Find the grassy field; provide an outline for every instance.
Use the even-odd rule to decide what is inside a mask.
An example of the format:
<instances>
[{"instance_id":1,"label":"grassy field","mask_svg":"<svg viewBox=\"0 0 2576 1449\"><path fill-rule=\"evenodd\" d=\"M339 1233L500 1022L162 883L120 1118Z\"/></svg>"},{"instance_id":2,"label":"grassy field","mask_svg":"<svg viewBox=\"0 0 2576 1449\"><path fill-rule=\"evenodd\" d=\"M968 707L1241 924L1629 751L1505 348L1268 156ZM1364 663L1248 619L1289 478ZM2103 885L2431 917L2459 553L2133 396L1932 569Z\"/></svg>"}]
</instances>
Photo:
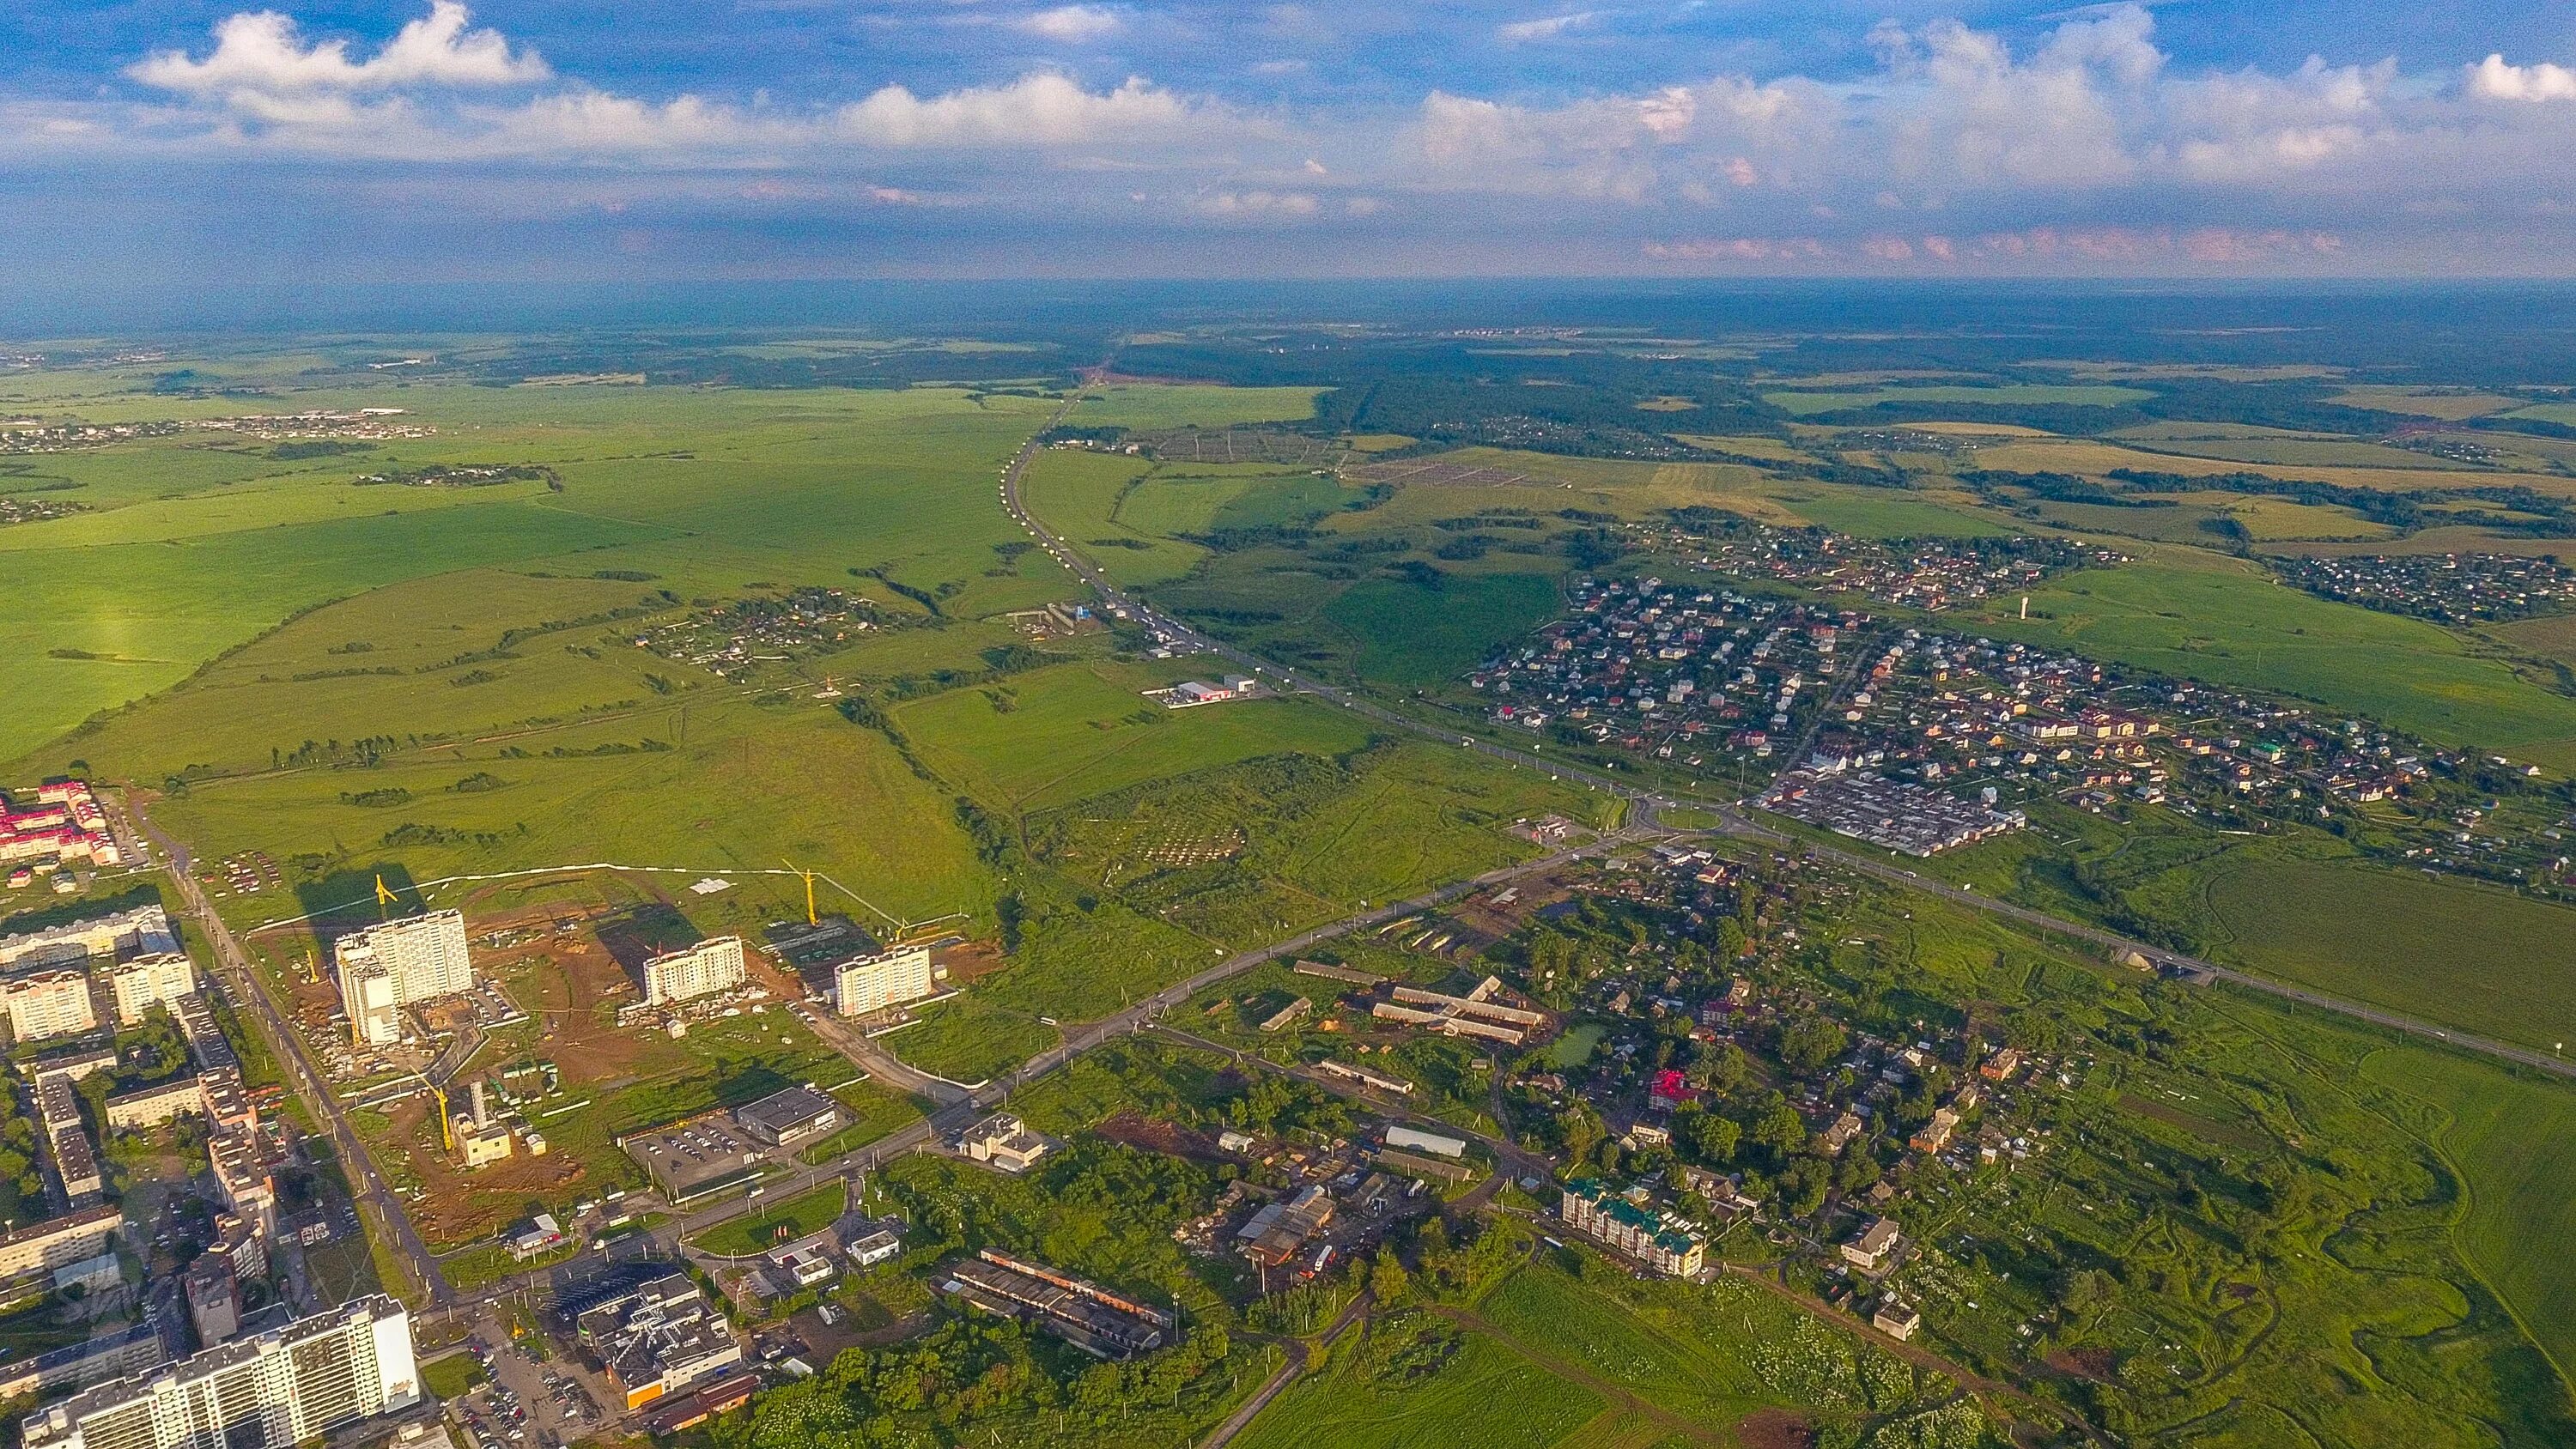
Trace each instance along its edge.
<instances>
[{"instance_id":1,"label":"grassy field","mask_svg":"<svg viewBox=\"0 0 2576 1449\"><path fill-rule=\"evenodd\" d=\"M2012 526L1988 516L1893 490L1782 485L1771 496L1801 518L1836 531L1869 538L1918 537L2001 537L2017 531Z\"/></svg>"},{"instance_id":2,"label":"grassy field","mask_svg":"<svg viewBox=\"0 0 2576 1449\"><path fill-rule=\"evenodd\" d=\"M2032 593L2032 619L2022 622L1995 607L1978 627L2188 677L2300 695L2437 741L2505 751L2563 767L2576 764L2576 702L2523 680L2501 661L2472 657L2457 638L2430 624L2325 601L2271 582L2249 566L2203 554L2169 552L2129 566L2069 575Z\"/></svg>"},{"instance_id":3,"label":"grassy field","mask_svg":"<svg viewBox=\"0 0 2576 1449\"><path fill-rule=\"evenodd\" d=\"M1485 1335L1475 1335L1425 1383L1374 1382L1364 1374L1343 1370L1305 1376L1263 1412L1235 1443L1250 1449L1424 1449L1463 1442L1462 1431L1472 1432L1474 1443L1494 1449L1543 1449L1566 1442L1603 1410L1606 1401L1579 1386L1557 1379Z\"/></svg>"},{"instance_id":4,"label":"grassy field","mask_svg":"<svg viewBox=\"0 0 2576 1449\"><path fill-rule=\"evenodd\" d=\"M1355 662L1362 675L1374 682L1405 690L1451 682L1505 644L1520 639L1560 608L1560 596L1553 577L1535 574L1501 573L1445 580L1437 589L1399 580L1367 580L1341 593L1324 612L1326 618L1361 642Z\"/></svg>"},{"instance_id":5,"label":"grassy field","mask_svg":"<svg viewBox=\"0 0 2576 1449\"><path fill-rule=\"evenodd\" d=\"M2211 871L2204 890L2225 942L2224 956L2273 976L2406 1014L2545 1050L2576 1037L2576 912L2515 897L2499 890L2331 862L2272 859Z\"/></svg>"},{"instance_id":6,"label":"grassy field","mask_svg":"<svg viewBox=\"0 0 2576 1449\"><path fill-rule=\"evenodd\" d=\"M1104 661L1054 666L1010 678L1003 697L990 690L956 690L898 707L894 716L932 769L975 797L1012 809L1042 809L1147 780L1263 754L1294 750L1334 752L1355 747L1368 736L1364 725L1325 707L1293 699L1257 699L1170 711L1140 691L1232 669L1217 661L1172 660L1130 665Z\"/></svg>"},{"instance_id":7,"label":"grassy field","mask_svg":"<svg viewBox=\"0 0 2576 1449\"><path fill-rule=\"evenodd\" d=\"M2461 1251L2565 1377L2576 1377L2576 1265L2564 1254L2531 1251L2534 1242L2555 1241L2561 1230L2576 1229L2576 1172L2560 1147L2576 1129L2576 1091L2463 1059L2417 1050L2392 1050L2371 1055L2363 1068L2371 1079L2421 1100L2441 1115L2431 1133L2462 1183L2462 1204L2451 1233Z\"/></svg>"},{"instance_id":8,"label":"grassy field","mask_svg":"<svg viewBox=\"0 0 2576 1449\"><path fill-rule=\"evenodd\" d=\"M724 1256L746 1256L764 1252L779 1241L802 1237L830 1225L842 1215L848 1198L843 1183L836 1180L801 1195L772 1202L764 1198L753 1211L721 1223L691 1239L691 1245L704 1252Z\"/></svg>"},{"instance_id":9,"label":"grassy field","mask_svg":"<svg viewBox=\"0 0 2576 1449\"><path fill-rule=\"evenodd\" d=\"M1035 603L1063 592L1063 576L1039 556L1002 567L995 547L1020 540L991 502L989 475L1045 414L1043 401L942 390L768 393L645 388L529 392L424 386L400 391L407 415L435 432L319 464L284 467L180 438L47 459L99 512L6 531L13 562L0 573L0 688L43 704L0 721L0 757L21 754L96 711L169 688L210 659L312 606L405 580L500 565L579 577L605 569L651 575L682 595L734 593L750 582L829 583L873 567L967 615ZM529 464L554 470L560 489L353 487L358 473L448 462ZM291 408L367 406L386 392L294 393ZM555 616L510 614L504 598L467 616L498 631ZM184 415L191 405L174 399L162 410L126 400L149 416ZM112 415L111 399L79 399L83 416ZM290 410L267 400L234 410Z\"/></svg>"},{"instance_id":10,"label":"grassy field","mask_svg":"<svg viewBox=\"0 0 2576 1449\"><path fill-rule=\"evenodd\" d=\"M1227 387L1208 385L1123 384L1084 389L1079 402L1065 422L1079 427L1122 427L1141 431L1181 427L1220 427L1246 423L1303 420L1313 415L1313 400L1320 389L1308 387Z\"/></svg>"}]
</instances>

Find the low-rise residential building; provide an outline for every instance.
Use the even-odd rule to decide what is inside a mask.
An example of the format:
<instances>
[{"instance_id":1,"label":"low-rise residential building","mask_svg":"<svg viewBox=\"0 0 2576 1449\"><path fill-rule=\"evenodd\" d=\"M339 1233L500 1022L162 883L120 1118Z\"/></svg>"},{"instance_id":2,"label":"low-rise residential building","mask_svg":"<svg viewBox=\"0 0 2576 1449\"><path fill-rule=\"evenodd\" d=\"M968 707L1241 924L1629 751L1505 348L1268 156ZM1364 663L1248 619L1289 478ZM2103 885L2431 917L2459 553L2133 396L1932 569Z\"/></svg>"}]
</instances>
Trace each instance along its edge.
<instances>
[{"instance_id":1,"label":"low-rise residential building","mask_svg":"<svg viewBox=\"0 0 2576 1449\"><path fill-rule=\"evenodd\" d=\"M1704 1242L1679 1219L1652 1211L1634 1194L1623 1194L1606 1182L1587 1178L1568 1183L1561 1189L1559 1214L1569 1228L1615 1249L1668 1276L1695 1276L1704 1265Z\"/></svg>"},{"instance_id":2,"label":"low-rise residential building","mask_svg":"<svg viewBox=\"0 0 2576 1449\"><path fill-rule=\"evenodd\" d=\"M111 1129L134 1129L155 1126L184 1115L205 1113L205 1092L198 1077L181 1077L158 1085L148 1086L107 1098L104 1105L104 1124Z\"/></svg>"},{"instance_id":3,"label":"low-rise residential building","mask_svg":"<svg viewBox=\"0 0 2576 1449\"><path fill-rule=\"evenodd\" d=\"M1873 1273L1888 1264L1902 1243L1901 1230L1893 1218L1873 1218L1858 1235L1840 1246L1840 1254L1849 1264Z\"/></svg>"},{"instance_id":4,"label":"low-rise residential building","mask_svg":"<svg viewBox=\"0 0 2576 1449\"><path fill-rule=\"evenodd\" d=\"M1921 1316L1916 1309L1891 1298L1882 1301L1876 1308L1870 1320L1873 1327L1901 1341L1908 1341L1921 1324Z\"/></svg>"},{"instance_id":5,"label":"low-rise residential building","mask_svg":"<svg viewBox=\"0 0 2576 1449\"><path fill-rule=\"evenodd\" d=\"M0 1233L0 1278L10 1278L39 1270L50 1270L98 1256L106 1247L123 1221L121 1209L113 1205L100 1205Z\"/></svg>"},{"instance_id":6,"label":"low-rise residential building","mask_svg":"<svg viewBox=\"0 0 2576 1449\"><path fill-rule=\"evenodd\" d=\"M178 937L163 907L157 901L120 911L0 936L0 969L52 965L82 965L95 956L121 957L178 951Z\"/></svg>"}]
</instances>

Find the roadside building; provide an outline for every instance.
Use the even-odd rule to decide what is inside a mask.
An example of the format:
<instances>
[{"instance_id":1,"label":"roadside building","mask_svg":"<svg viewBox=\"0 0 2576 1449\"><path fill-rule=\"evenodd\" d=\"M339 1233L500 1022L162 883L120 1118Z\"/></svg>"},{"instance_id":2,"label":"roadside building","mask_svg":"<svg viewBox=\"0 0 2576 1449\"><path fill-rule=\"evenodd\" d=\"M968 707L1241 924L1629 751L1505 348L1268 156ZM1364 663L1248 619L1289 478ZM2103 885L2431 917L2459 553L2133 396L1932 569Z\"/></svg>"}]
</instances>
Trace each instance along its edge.
<instances>
[{"instance_id":1,"label":"roadside building","mask_svg":"<svg viewBox=\"0 0 2576 1449\"><path fill-rule=\"evenodd\" d=\"M612 1383L623 1393L625 1408L632 1409L684 1391L742 1363L741 1345L684 1273L672 1273L648 1281L580 1313L575 1320L576 1336L598 1359Z\"/></svg>"},{"instance_id":2,"label":"roadside building","mask_svg":"<svg viewBox=\"0 0 2576 1449\"><path fill-rule=\"evenodd\" d=\"M914 945L857 957L833 967L833 1001L837 1013L844 1016L866 1016L934 994L935 973L928 946Z\"/></svg>"},{"instance_id":3,"label":"roadside building","mask_svg":"<svg viewBox=\"0 0 2576 1449\"><path fill-rule=\"evenodd\" d=\"M168 952L138 956L113 967L109 975L119 1022L129 1027L143 1023L150 1005L161 1004L175 1011L176 1002L198 990L193 962L182 953Z\"/></svg>"},{"instance_id":4,"label":"roadside building","mask_svg":"<svg viewBox=\"0 0 2576 1449\"><path fill-rule=\"evenodd\" d=\"M841 1125L843 1113L838 1103L809 1085L786 1088L734 1110L734 1119L740 1128L757 1140L774 1147L786 1147L827 1134Z\"/></svg>"},{"instance_id":5,"label":"roadside building","mask_svg":"<svg viewBox=\"0 0 2576 1449\"><path fill-rule=\"evenodd\" d=\"M1026 1172L1055 1147L1051 1140L1027 1128L1023 1120L1008 1114L997 1114L972 1127L960 1140L960 1149L967 1158L1013 1174Z\"/></svg>"}]
</instances>

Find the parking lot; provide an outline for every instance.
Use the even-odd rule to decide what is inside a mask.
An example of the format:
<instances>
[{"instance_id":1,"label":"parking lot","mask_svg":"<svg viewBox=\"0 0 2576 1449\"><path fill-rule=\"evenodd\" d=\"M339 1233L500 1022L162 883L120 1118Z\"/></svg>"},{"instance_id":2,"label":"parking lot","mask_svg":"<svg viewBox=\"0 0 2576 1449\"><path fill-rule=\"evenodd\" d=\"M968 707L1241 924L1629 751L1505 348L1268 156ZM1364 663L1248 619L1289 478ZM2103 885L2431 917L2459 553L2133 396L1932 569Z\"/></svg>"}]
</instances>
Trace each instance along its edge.
<instances>
[{"instance_id":1,"label":"parking lot","mask_svg":"<svg viewBox=\"0 0 2576 1449\"><path fill-rule=\"evenodd\" d=\"M491 1379L452 1403L451 1408L475 1441L473 1449L557 1449L599 1431L605 1415L584 1384L555 1365L541 1363L500 1336L498 1324L487 1316L467 1345L482 1363Z\"/></svg>"},{"instance_id":2,"label":"parking lot","mask_svg":"<svg viewBox=\"0 0 2576 1449\"><path fill-rule=\"evenodd\" d=\"M765 1150L723 1117L709 1117L628 1138L626 1149L664 1188L667 1196L678 1200L701 1188L741 1175L761 1162Z\"/></svg>"}]
</instances>

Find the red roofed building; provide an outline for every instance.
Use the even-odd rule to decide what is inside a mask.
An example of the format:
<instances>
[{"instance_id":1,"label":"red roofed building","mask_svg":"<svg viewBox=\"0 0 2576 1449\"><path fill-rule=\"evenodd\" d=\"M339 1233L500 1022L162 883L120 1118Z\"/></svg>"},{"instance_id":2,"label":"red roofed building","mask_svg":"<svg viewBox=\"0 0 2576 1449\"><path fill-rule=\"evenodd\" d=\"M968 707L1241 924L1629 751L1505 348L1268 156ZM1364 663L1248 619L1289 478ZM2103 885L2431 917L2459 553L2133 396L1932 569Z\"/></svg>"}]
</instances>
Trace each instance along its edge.
<instances>
[{"instance_id":1,"label":"red roofed building","mask_svg":"<svg viewBox=\"0 0 2576 1449\"><path fill-rule=\"evenodd\" d=\"M1650 1082L1648 1104L1651 1110L1671 1111L1686 1103L1698 1101L1699 1091L1689 1085L1683 1073L1676 1069L1667 1069L1657 1073Z\"/></svg>"}]
</instances>

